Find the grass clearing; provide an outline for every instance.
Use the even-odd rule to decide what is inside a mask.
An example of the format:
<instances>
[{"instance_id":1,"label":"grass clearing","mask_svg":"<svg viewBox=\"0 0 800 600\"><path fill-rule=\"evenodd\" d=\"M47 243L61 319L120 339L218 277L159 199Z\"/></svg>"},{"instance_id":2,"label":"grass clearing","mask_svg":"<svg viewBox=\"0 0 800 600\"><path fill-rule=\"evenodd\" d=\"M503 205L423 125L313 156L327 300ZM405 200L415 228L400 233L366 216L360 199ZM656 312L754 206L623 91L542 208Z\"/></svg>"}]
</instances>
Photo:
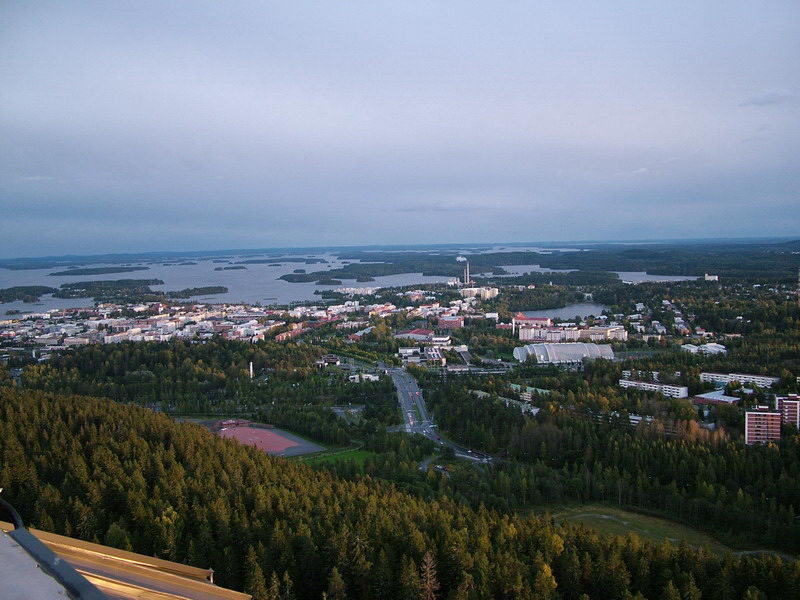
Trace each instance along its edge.
<instances>
[{"instance_id":1,"label":"grass clearing","mask_svg":"<svg viewBox=\"0 0 800 600\"><path fill-rule=\"evenodd\" d=\"M335 453L330 453L314 457L311 457L305 460L306 463L312 465L331 463L338 461L347 460L353 461L359 464L363 464L368 458L375 456L374 452L368 450L358 449L350 449Z\"/></svg>"},{"instance_id":2,"label":"grass clearing","mask_svg":"<svg viewBox=\"0 0 800 600\"><path fill-rule=\"evenodd\" d=\"M734 550L712 537L700 531L679 523L665 519L609 507L594 505L583 505L579 506L560 507L550 513L557 522L566 521L582 524L606 534L623 535L634 533L642 538L659 542L667 539L674 543L685 542L691 546L706 548L717 553L733 552Z\"/></svg>"}]
</instances>

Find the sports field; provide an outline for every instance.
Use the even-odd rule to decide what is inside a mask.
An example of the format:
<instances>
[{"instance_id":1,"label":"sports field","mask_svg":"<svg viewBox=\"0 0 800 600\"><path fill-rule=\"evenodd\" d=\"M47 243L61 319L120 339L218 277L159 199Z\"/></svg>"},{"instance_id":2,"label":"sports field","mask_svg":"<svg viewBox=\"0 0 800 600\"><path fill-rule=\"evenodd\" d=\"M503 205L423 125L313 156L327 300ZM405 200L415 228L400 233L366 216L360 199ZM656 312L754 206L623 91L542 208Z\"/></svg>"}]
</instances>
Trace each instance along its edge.
<instances>
[{"instance_id":1,"label":"sports field","mask_svg":"<svg viewBox=\"0 0 800 600\"><path fill-rule=\"evenodd\" d=\"M286 456L295 456L312 453L319 452L326 448L283 430L272 428L263 428L255 426L232 426L223 428L217 432L221 437L234 439L243 444L255 447L271 455Z\"/></svg>"},{"instance_id":2,"label":"sports field","mask_svg":"<svg viewBox=\"0 0 800 600\"><path fill-rule=\"evenodd\" d=\"M359 449L354 449L341 452L323 455L321 456L305 459L308 464L318 464L331 463L346 460L353 461L359 464L363 464L368 458L375 456L375 453L367 450Z\"/></svg>"}]
</instances>

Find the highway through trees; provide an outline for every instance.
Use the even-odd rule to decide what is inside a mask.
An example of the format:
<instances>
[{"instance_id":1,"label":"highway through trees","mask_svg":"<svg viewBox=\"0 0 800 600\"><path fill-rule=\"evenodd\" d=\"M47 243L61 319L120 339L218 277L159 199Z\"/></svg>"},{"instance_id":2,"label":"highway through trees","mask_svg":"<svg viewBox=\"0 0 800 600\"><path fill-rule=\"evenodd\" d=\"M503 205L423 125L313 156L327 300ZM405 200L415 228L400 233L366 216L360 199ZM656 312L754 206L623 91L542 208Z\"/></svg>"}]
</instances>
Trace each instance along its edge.
<instances>
[{"instance_id":1,"label":"highway through trees","mask_svg":"<svg viewBox=\"0 0 800 600\"><path fill-rule=\"evenodd\" d=\"M404 421L404 432L423 435L438 445L451 448L457 457L478 462L488 463L493 460L491 456L463 447L441 437L434 422L429 415L422 393L414 377L402 368L386 368L387 373L391 376L397 391L400 406Z\"/></svg>"}]
</instances>

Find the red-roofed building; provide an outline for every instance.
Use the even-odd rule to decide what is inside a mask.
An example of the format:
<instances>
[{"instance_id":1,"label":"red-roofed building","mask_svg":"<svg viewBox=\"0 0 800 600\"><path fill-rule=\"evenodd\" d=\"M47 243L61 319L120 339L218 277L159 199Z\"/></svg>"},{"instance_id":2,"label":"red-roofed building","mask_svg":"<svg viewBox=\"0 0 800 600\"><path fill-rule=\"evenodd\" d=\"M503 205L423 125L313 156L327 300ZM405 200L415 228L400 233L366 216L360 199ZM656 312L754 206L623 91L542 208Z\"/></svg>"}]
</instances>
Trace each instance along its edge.
<instances>
[{"instance_id":1,"label":"red-roofed building","mask_svg":"<svg viewBox=\"0 0 800 600\"><path fill-rule=\"evenodd\" d=\"M438 327L442 329L453 329L462 328L464 325L464 318L460 316L441 316L438 320Z\"/></svg>"},{"instance_id":2,"label":"red-roofed building","mask_svg":"<svg viewBox=\"0 0 800 600\"><path fill-rule=\"evenodd\" d=\"M520 312L515 315L512 319L512 332L515 332L517 327L548 327L552 326L552 320L548 317L529 317Z\"/></svg>"}]
</instances>

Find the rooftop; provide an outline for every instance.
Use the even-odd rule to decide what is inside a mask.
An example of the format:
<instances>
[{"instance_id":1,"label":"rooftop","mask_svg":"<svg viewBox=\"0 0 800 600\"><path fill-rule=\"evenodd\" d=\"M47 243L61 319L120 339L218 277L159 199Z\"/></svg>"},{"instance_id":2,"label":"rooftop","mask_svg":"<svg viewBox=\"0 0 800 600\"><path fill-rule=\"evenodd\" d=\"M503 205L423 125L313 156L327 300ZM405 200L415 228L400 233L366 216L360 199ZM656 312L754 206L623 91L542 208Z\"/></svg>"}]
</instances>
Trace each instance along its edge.
<instances>
[{"instance_id":1,"label":"rooftop","mask_svg":"<svg viewBox=\"0 0 800 600\"><path fill-rule=\"evenodd\" d=\"M104 597L111 599L206 600L251 600L249 595L213 585L213 571L134 553L30 528L30 533L98 589ZM64 589L55 579L45 575L37 562L5 533L14 530L14 524L0 521L0 577L3 583L3 598L25 600L31 599L69 597Z\"/></svg>"}]
</instances>

